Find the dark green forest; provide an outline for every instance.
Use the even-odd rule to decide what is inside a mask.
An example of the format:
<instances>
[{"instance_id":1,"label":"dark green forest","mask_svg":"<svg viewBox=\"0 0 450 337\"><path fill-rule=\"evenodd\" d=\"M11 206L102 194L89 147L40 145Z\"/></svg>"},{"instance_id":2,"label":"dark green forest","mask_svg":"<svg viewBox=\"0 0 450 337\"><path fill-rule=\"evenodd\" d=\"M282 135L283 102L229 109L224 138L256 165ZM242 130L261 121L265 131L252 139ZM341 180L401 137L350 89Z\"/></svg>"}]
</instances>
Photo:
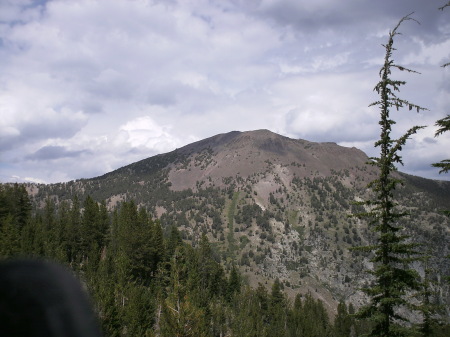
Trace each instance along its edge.
<instances>
[{"instance_id":1,"label":"dark green forest","mask_svg":"<svg viewBox=\"0 0 450 337\"><path fill-rule=\"evenodd\" d=\"M57 205L49 198L41 209L33 210L25 186L16 184L12 185L0 185L0 258L5 259L22 257L51 259L71 268L89 292L105 336L318 336L360 336L371 329L369 321L355 318L353 306L340 302L336 317L330 317L323 303L311 294L298 295L292 300L283 292L283 284L277 280L270 284L260 284L255 289L248 286L236 267L225 269L213 247L204 235L195 247L182 241L180 234L176 227L163 229L158 220L153 220L144 208L140 208L132 201L123 202L110 213L103 202L95 201L89 196L82 200L64 201ZM449 327L434 325L431 336L448 336ZM410 326L411 336L415 335L416 327Z\"/></svg>"},{"instance_id":2,"label":"dark green forest","mask_svg":"<svg viewBox=\"0 0 450 337\"><path fill-rule=\"evenodd\" d=\"M196 248L184 243L176 227L171 227L165 234L159 222L152 220L143 208L138 208L133 201L121 203L112 213L108 212L104 203L99 203L88 197L81 201L76 198L70 202L63 202L57 207L49 198L41 211L34 213L24 185L1 185L0 194L0 255L2 259L16 257L38 257L55 260L71 268L88 288L105 335L111 336L341 336L358 335L365 325L357 322L348 314L355 310L341 302L337 317L334 321L329 317L322 302L313 298L311 294L296 297L294 301L289 300L283 292L281 283L276 279L272 285L259 285L255 290L248 287L235 267L225 271L205 235Z\"/></svg>"}]
</instances>

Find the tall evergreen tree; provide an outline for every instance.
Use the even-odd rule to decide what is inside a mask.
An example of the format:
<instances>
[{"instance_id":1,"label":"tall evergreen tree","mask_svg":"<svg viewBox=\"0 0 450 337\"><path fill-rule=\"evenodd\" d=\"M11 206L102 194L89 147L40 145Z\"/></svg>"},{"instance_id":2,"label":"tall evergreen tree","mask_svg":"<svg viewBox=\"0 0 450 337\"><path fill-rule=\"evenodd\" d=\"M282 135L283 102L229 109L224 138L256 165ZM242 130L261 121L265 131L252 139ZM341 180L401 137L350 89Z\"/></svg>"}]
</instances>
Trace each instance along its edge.
<instances>
[{"instance_id":1,"label":"tall evergreen tree","mask_svg":"<svg viewBox=\"0 0 450 337\"><path fill-rule=\"evenodd\" d=\"M57 227L56 222L57 224L56 213L56 206L54 200L48 197L45 201L43 217L42 229L43 247L44 251L44 255L48 257L54 258L56 254L57 245L58 245L56 234L54 229Z\"/></svg>"},{"instance_id":2,"label":"tall evergreen tree","mask_svg":"<svg viewBox=\"0 0 450 337\"><path fill-rule=\"evenodd\" d=\"M240 292L241 284L241 277L235 265L233 265L230 273L227 285L226 294L226 298L230 301L232 300L234 296Z\"/></svg>"},{"instance_id":3,"label":"tall evergreen tree","mask_svg":"<svg viewBox=\"0 0 450 337\"><path fill-rule=\"evenodd\" d=\"M435 133L435 137L437 137L441 135L446 132L450 132L450 114L447 114L447 116L441 119L437 120L435 124L438 128L436 132ZM433 167L436 167L440 169L439 173L448 173L450 170L450 159L445 159L441 161L442 162L432 164ZM443 10L447 7L450 7L450 2L449 2L443 6L438 9ZM443 213L450 217L450 210L444 210ZM441 66L444 68L449 67L450 63L446 63Z\"/></svg>"},{"instance_id":4,"label":"tall evergreen tree","mask_svg":"<svg viewBox=\"0 0 450 337\"><path fill-rule=\"evenodd\" d=\"M407 265L416 257L415 245L407 241L407 236L401 233L402 228L398 223L399 219L408 215L404 212L397 210L393 192L401 181L393 174L396 170L395 164L402 163L400 152L409 137L423 127L413 126L401 137L397 139L391 139L391 131L395 121L391 119L390 114L392 108L398 109L404 107L418 111L426 109L398 97L395 93L400 91L400 87L407 82L391 79L391 71L395 68L401 71L416 72L395 63L392 58L394 38L399 34L398 29L404 21L413 20L410 15L402 18L396 26L389 34L389 42L384 46L386 52L383 66L380 71L380 80L374 89L381 98L370 106L378 106L380 110L380 119L381 135L375 146L380 148L380 158L371 158L372 162L379 170L379 175L377 179L371 182L369 186L375 194L374 199L362 202L369 210L356 216L369 219L373 229L377 234L376 242L372 245L358 248L373 253L374 270L370 272L375 278L373 285L364 290L370 297L370 303L359 311L359 317L370 317L374 324L370 336L386 337L399 336L405 336L409 333L398 323L407 319L399 313L399 308L411 305L406 297L407 293L419 289L418 273Z\"/></svg>"},{"instance_id":5,"label":"tall evergreen tree","mask_svg":"<svg viewBox=\"0 0 450 337\"><path fill-rule=\"evenodd\" d=\"M326 311L322 301L320 300L316 300L312 297L311 293L308 293L305 298L303 302L302 313L302 336L307 337L318 337L327 336L330 334L330 330L329 319Z\"/></svg>"},{"instance_id":6,"label":"tall evergreen tree","mask_svg":"<svg viewBox=\"0 0 450 337\"><path fill-rule=\"evenodd\" d=\"M153 275L156 273L161 262L163 262L165 256L167 255L165 245L164 239L163 232L160 221L158 220L150 220L149 227L151 239L149 243L150 252L149 271L150 274ZM180 238L180 243L182 242Z\"/></svg>"},{"instance_id":7,"label":"tall evergreen tree","mask_svg":"<svg viewBox=\"0 0 450 337\"><path fill-rule=\"evenodd\" d=\"M345 302L341 301L338 305L337 310L337 314L334 320L334 337L347 337L351 336L352 328L352 318L349 314Z\"/></svg>"},{"instance_id":8,"label":"tall evergreen tree","mask_svg":"<svg viewBox=\"0 0 450 337\"><path fill-rule=\"evenodd\" d=\"M232 332L232 336L247 337L264 337L269 336L268 332L269 316L269 296L265 287L261 284L254 290L245 286L241 291L239 295L235 296L232 302L232 309L233 313L230 324Z\"/></svg>"},{"instance_id":9,"label":"tall evergreen tree","mask_svg":"<svg viewBox=\"0 0 450 337\"><path fill-rule=\"evenodd\" d=\"M67 255L68 249L68 242L67 238L68 232L68 225L70 221L70 205L68 201L63 201L59 203L58 211L56 217L56 226L54 229L57 242L55 257L56 260L62 263L69 263L68 253Z\"/></svg>"},{"instance_id":10,"label":"tall evergreen tree","mask_svg":"<svg viewBox=\"0 0 450 337\"><path fill-rule=\"evenodd\" d=\"M0 229L0 258L6 258L15 256L20 253L20 233L15 223L12 214L2 219L2 223Z\"/></svg>"},{"instance_id":11,"label":"tall evergreen tree","mask_svg":"<svg viewBox=\"0 0 450 337\"><path fill-rule=\"evenodd\" d=\"M450 131L450 114L445 117L436 121L435 125L439 128L438 129L435 133L435 137L437 137L441 135L446 132ZM431 165L435 167L440 168L439 174L440 173L448 173L450 170L450 159L445 159L438 163L435 163ZM449 213L448 214L450 215L450 211L448 211Z\"/></svg>"},{"instance_id":12,"label":"tall evergreen tree","mask_svg":"<svg viewBox=\"0 0 450 337\"><path fill-rule=\"evenodd\" d=\"M167 298L160 301L160 307L159 312L161 312L159 320L157 318L157 324L158 330L160 336L178 336L182 337L195 336L207 336L207 332L204 309L195 306L187 289L185 280L188 278L189 269L186 261L189 257L184 248L180 246L175 252L171 261L171 270L170 281Z\"/></svg>"},{"instance_id":13,"label":"tall evergreen tree","mask_svg":"<svg viewBox=\"0 0 450 337\"><path fill-rule=\"evenodd\" d=\"M182 244L182 240L181 235L177 227L173 225L170 229L169 236L167 243L165 252L165 256L164 258L169 261L172 257L176 249L177 248Z\"/></svg>"},{"instance_id":14,"label":"tall evergreen tree","mask_svg":"<svg viewBox=\"0 0 450 337\"><path fill-rule=\"evenodd\" d=\"M81 214L80 203L78 197L74 196L72 200L71 207L69 214L69 221L66 227L67 231L66 233L68 262L74 267L78 263L80 262L80 256L81 234Z\"/></svg>"},{"instance_id":15,"label":"tall evergreen tree","mask_svg":"<svg viewBox=\"0 0 450 337\"><path fill-rule=\"evenodd\" d=\"M16 220L20 231L26 225L29 219L31 212L31 203L28 194L24 185L14 184L15 200L16 207L15 214Z\"/></svg>"},{"instance_id":16,"label":"tall evergreen tree","mask_svg":"<svg viewBox=\"0 0 450 337\"><path fill-rule=\"evenodd\" d=\"M287 301L283 292L282 293L281 284L278 277L273 284L271 290L270 298L269 317L269 322L268 335L275 337L282 337L286 335L287 317Z\"/></svg>"},{"instance_id":17,"label":"tall evergreen tree","mask_svg":"<svg viewBox=\"0 0 450 337\"><path fill-rule=\"evenodd\" d=\"M100 245L102 240L102 233L100 233L99 218L99 207L96 201L92 197L88 195L83 204L83 210L81 224L81 253L84 260L89 257L92 259L98 260L99 256Z\"/></svg>"}]
</instances>

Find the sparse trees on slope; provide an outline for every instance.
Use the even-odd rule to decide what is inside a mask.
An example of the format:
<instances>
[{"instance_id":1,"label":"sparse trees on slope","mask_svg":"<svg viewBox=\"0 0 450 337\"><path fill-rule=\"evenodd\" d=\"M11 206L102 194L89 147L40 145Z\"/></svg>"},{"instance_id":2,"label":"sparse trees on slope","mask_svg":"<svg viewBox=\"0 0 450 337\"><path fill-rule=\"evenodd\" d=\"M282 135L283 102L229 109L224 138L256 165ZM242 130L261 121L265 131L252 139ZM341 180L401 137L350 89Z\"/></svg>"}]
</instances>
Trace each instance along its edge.
<instances>
[{"instance_id":1,"label":"sparse trees on slope","mask_svg":"<svg viewBox=\"0 0 450 337\"><path fill-rule=\"evenodd\" d=\"M389 40L385 47L386 52L383 66L380 71L380 80L374 90L379 94L380 99L370 105L380 107L380 119L381 135L375 146L380 148L380 157L371 159L371 164L379 168L379 177L368 185L375 194L373 199L360 203L370 210L359 214L358 217L368 218L373 229L377 234L377 239L373 245L359 248L373 253L374 270L370 272L375 278L373 285L365 289L370 298L370 303L361 309L358 313L359 317L366 317L371 319L374 324L370 336L386 337L399 336L406 336L408 333L399 323L407 319L399 313L399 309L411 305L406 297L409 292L418 289L420 285L417 272L408 266L416 257L415 246L407 241L407 236L401 233L402 227L398 225L398 220L408 214L397 209L393 192L401 182L393 174L396 170L395 164L402 164L400 152L408 139L422 127L414 126L398 139L391 139L391 130L395 122L390 115L392 109L407 107L418 112L425 109L404 99L399 98L396 94L406 82L392 79L391 72L395 68L401 71L416 72L394 63L392 58L394 38L399 34L398 29L404 21L413 20L409 14L400 20L396 27L389 34Z\"/></svg>"}]
</instances>

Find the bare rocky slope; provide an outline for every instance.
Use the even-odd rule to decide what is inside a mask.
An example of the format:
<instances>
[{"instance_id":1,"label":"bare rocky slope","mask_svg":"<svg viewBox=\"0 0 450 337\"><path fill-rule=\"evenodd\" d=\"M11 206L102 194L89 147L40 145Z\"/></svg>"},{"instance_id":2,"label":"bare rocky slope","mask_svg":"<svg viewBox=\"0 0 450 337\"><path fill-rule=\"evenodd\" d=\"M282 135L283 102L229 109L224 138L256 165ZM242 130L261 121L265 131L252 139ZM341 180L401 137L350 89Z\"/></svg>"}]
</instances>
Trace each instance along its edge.
<instances>
[{"instance_id":1,"label":"bare rocky slope","mask_svg":"<svg viewBox=\"0 0 450 337\"><path fill-rule=\"evenodd\" d=\"M186 146L169 153L155 156L124 167L100 177L50 185L28 185L37 206L50 196L57 202L78 195L79 199L89 194L97 200L106 200L111 209L120 201L133 199L142 207L146 207L167 228L174 225L180 229L184 239L196 244L203 233L207 234L224 266L238 265L250 285L265 284L270 285L278 277L289 294L310 292L327 303L330 313L334 311L339 300L344 300L358 306L366 300L359 289L372 282L366 270L371 268L370 257L351 250L353 246L369 244L374 238L366 223L348 216L359 209L352 202L369 197L368 183L377 177L375 168L366 164L369 158L357 148L347 148L331 143L316 143L284 137L266 130L244 132L232 132L215 136ZM444 276L450 274L449 260L444 257L450 254L450 237L449 220L438 211L450 207L450 182L430 180L398 173L405 183L396 193L398 203L412 215L402 222L412 240L424 244L423 250L431 252L431 264L434 268L435 289L439 292L436 299L443 303L448 316L450 299L449 288L444 281ZM414 266L423 274L423 266L418 263Z\"/></svg>"}]
</instances>

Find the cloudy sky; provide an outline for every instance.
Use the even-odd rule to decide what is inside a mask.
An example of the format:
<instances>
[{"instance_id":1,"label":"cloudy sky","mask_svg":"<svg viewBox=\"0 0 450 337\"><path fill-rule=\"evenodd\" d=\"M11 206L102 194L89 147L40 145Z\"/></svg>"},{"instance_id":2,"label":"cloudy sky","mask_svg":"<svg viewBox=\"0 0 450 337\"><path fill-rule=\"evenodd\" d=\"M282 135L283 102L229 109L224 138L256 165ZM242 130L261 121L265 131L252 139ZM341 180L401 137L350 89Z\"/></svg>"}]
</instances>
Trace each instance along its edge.
<instances>
[{"instance_id":1,"label":"cloudy sky","mask_svg":"<svg viewBox=\"0 0 450 337\"><path fill-rule=\"evenodd\" d=\"M320 142L331 141L346 146L356 146L370 155L376 155L373 145L379 134L377 109L367 106L378 97L373 91L384 54L383 43L400 18L412 12L420 24L410 21L401 26L394 56L396 62L419 71L421 75L394 73L392 77L408 81L400 96L431 110L421 113L405 110L393 113L397 135L414 125L430 126L414 137L403 151L405 165L401 170L417 175L448 180L450 175L440 175L429 164L450 157L450 133L434 138L434 122L450 112L450 70L439 66L450 60L450 9L438 10L447 0L186 0L0 0L0 181L30 181L52 183L97 176L138 160L169 151L200 139L235 130L244 131L264 128L291 137Z\"/></svg>"}]
</instances>

